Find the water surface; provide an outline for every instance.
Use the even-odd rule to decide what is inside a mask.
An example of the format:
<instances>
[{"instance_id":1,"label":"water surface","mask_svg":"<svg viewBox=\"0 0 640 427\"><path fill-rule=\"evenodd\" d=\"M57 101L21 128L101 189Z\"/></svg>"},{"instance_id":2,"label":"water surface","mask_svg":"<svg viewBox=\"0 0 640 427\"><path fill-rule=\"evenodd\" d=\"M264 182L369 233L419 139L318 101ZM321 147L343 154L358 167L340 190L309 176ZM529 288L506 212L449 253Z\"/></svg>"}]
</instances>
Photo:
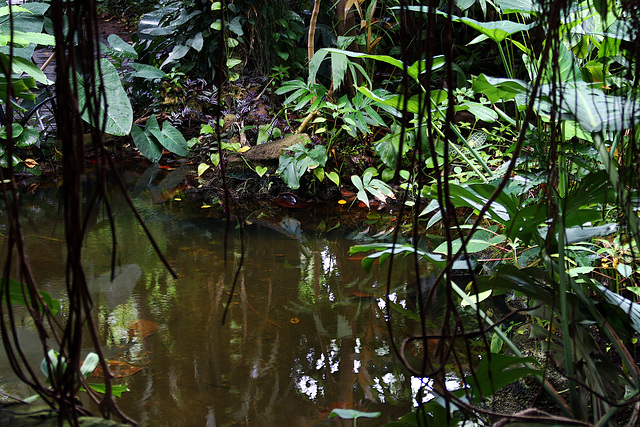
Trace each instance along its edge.
<instances>
[{"instance_id":1,"label":"water surface","mask_svg":"<svg viewBox=\"0 0 640 427\"><path fill-rule=\"evenodd\" d=\"M202 208L203 202L193 200L186 194L176 199L163 188L159 189L166 203L158 203L158 188L165 177L155 168L142 175L126 175L137 208L178 277L174 279L161 262L117 190L111 194L117 240L115 281L110 282L112 228L104 209L97 209L91 218L84 254L84 265L90 280L96 315L107 356L113 361L118 383L126 383L131 390L118 400L123 411L143 425L164 426L278 425L284 422L297 426L324 425L333 407L349 407L364 411L383 411L382 418L361 425L380 425L411 410L411 382L391 352L382 301L386 274L376 267L371 274L364 273L359 260L349 256L348 249L393 223L392 215L372 216L374 224L354 224L352 215L337 216L325 221L313 207L300 213L268 206L258 207L248 219L231 219L225 260L224 239L227 223L219 206ZM64 299L64 231L57 188L37 190L23 197L23 220L28 233L27 242L37 281L47 291ZM397 268L393 277L400 293L409 279L407 269ZM1 389L12 392L11 381L3 370ZM231 303L224 325L221 318L231 295ZM34 339L33 359L39 357L38 343ZM232 292L232 284L241 261L242 265Z\"/></svg>"}]
</instances>

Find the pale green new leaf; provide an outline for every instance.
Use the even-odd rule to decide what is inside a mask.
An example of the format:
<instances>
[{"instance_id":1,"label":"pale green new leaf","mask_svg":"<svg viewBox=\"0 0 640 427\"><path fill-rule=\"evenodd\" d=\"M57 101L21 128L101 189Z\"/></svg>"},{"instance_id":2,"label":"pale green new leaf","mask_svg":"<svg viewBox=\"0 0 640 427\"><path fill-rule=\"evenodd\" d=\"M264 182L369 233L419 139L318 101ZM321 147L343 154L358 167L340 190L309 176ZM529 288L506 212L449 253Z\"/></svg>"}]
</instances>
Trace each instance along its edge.
<instances>
[{"instance_id":1,"label":"pale green new leaf","mask_svg":"<svg viewBox=\"0 0 640 427\"><path fill-rule=\"evenodd\" d=\"M13 35L6 33L0 34L0 46L4 46L10 43L18 46L25 47L32 43L38 45L55 46L55 38L49 34L29 32L14 31Z\"/></svg>"}]
</instances>

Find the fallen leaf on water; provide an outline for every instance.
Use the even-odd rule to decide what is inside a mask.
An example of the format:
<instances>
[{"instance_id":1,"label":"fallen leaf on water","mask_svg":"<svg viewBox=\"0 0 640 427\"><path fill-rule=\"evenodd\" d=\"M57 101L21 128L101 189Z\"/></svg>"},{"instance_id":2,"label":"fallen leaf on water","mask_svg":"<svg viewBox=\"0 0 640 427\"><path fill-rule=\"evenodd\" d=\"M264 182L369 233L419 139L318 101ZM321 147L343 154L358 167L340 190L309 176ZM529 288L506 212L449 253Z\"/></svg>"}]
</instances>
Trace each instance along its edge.
<instances>
[{"instance_id":1,"label":"fallen leaf on water","mask_svg":"<svg viewBox=\"0 0 640 427\"><path fill-rule=\"evenodd\" d=\"M133 375L142 370L142 368L130 364L125 362L113 360L109 360L107 363L111 372L115 378L119 378L128 377ZM104 374L101 366L99 364L94 371L90 375L90 377L103 377Z\"/></svg>"},{"instance_id":2,"label":"fallen leaf on water","mask_svg":"<svg viewBox=\"0 0 640 427\"><path fill-rule=\"evenodd\" d=\"M343 197L348 201L353 201L356 197L356 193L353 192L344 188L340 188L340 192Z\"/></svg>"}]
</instances>

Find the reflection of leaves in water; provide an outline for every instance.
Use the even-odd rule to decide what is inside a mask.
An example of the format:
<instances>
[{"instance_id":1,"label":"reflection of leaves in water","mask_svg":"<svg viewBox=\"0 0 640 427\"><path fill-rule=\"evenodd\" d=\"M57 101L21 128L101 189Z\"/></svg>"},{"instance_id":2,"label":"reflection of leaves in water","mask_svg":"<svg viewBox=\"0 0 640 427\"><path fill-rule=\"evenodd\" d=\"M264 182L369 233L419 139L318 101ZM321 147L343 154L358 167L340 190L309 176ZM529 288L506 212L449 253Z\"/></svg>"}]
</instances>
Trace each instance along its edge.
<instances>
[{"instance_id":1,"label":"reflection of leaves in water","mask_svg":"<svg viewBox=\"0 0 640 427\"><path fill-rule=\"evenodd\" d=\"M123 266L117 266L114 270L114 278L112 282L111 277L111 271L96 277L88 280L88 287L91 292L101 293L104 297L104 301L108 309L112 310L119 305L124 304L130 297L135 286L139 280L142 274L141 268L136 264L131 264Z\"/></svg>"},{"instance_id":2,"label":"reflection of leaves in water","mask_svg":"<svg viewBox=\"0 0 640 427\"><path fill-rule=\"evenodd\" d=\"M307 240L303 237L303 233L300 222L292 218L286 217L279 224L284 233L299 240L303 241Z\"/></svg>"},{"instance_id":3,"label":"reflection of leaves in water","mask_svg":"<svg viewBox=\"0 0 640 427\"><path fill-rule=\"evenodd\" d=\"M341 315L337 315L337 336L338 338L342 338L347 337L352 335L352 330L348 320L347 320L345 316Z\"/></svg>"}]
</instances>

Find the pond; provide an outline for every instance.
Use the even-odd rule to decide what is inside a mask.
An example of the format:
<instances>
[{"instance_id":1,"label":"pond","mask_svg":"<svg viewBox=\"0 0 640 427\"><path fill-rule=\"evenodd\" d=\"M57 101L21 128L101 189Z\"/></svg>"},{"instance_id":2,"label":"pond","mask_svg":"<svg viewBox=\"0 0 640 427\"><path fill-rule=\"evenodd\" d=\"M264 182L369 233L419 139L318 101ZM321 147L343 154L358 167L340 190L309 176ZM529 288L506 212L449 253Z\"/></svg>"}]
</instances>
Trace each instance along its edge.
<instances>
[{"instance_id":1,"label":"pond","mask_svg":"<svg viewBox=\"0 0 640 427\"><path fill-rule=\"evenodd\" d=\"M233 218L229 228L225 261L226 218L219 206L210 206L186 194L177 196L164 187L172 175L154 167L141 174L123 173L137 208L178 277L174 279L161 262L121 194L115 188L110 195L118 244L115 258L118 266L114 282L110 281L112 227L103 208L94 210L86 238L84 263L95 305L94 309L106 353L117 376L116 383L127 384L130 390L117 400L123 411L143 425L178 426L276 425L285 422L298 426L324 425L332 408L345 407L365 411L382 411L382 417L366 425L381 425L410 411L415 395L412 382L391 351L384 307L385 271L377 266L366 275L358 258L349 256L349 247L381 231L389 231L394 220L392 213L369 216L375 224L356 221L345 206L331 208L345 211L326 220L325 213L312 207L300 212L271 206L259 207L243 220ZM46 291L64 300L64 231L58 188L36 189L23 197L23 222L36 281ZM30 393L11 378L3 355L0 390L9 393ZM397 300L406 298L404 285L410 281L409 268L397 267L393 277ZM42 357L38 342L24 322L24 343L32 342L29 352L35 365ZM397 343L413 325L398 315L394 325ZM231 303L223 325L223 312L231 296ZM234 290L231 286L242 262Z\"/></svg>"}]
</instances>

